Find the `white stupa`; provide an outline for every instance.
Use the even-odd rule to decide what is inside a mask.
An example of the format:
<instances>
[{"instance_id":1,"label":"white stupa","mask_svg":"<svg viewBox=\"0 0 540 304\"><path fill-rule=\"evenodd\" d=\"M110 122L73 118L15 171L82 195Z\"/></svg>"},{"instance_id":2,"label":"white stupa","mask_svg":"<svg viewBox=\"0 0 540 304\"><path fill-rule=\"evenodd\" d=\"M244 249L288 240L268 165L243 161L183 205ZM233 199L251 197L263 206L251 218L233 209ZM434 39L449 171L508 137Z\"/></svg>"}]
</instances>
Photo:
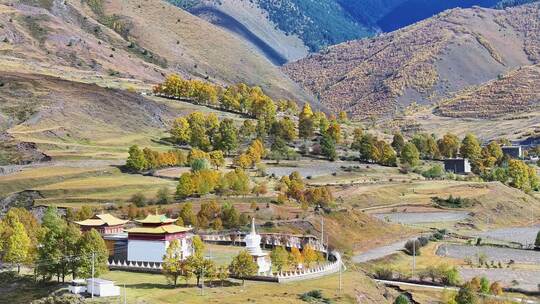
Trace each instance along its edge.
<instances>
[{"instance_id":1,"label":"white stupa","mask_svg":"<svg viewBox=\"0 0 540 304\"><path fill-rule=\"evenodd\" d=\"M258 266L258 275L269 274L271 271L271 263L268 258L268 254L262 251L260 246L261 240L261 236L256 233L255 226L255 220L256 219L252 218L251 230L250 234L246 235L245 239L246 248L251 256L253 257Z\"/></svg>"}]
</instances>

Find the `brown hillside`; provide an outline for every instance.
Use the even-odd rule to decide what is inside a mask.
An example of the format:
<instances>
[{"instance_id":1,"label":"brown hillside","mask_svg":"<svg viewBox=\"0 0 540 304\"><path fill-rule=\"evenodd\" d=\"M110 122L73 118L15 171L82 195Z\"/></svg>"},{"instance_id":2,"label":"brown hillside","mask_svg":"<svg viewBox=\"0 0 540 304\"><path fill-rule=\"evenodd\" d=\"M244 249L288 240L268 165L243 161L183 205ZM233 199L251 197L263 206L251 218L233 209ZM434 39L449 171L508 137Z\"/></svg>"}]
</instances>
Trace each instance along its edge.
<instances>
[{"instance_id":1,"label":"brown hillside","mask_svg":"<svg viewBox=\"0 0 540 304\"><path fill-rule=\"evenodd\" d=\"M305 93L276 67L246 43L225 31L160 0L137 1L107 0L72 0L64 1L42 0L29 0L17 1L0 1L0 66L2 70L46 74L80 81L99 82L105 85L113 85L116 81L142 82L151 84L161 81L165 74L175 72L188 76L204 78L219 83L247 82L260 85L273 96L293 97L305 100Z\"/></svg>"},{"instance_id":2,"label":"brown hillside","mask_svg":"<svg viewBox=\"0 0 540 304\"><path fill-rule=\"evenodd\" d=\"M477 8L451 10L403 29L371 39L366 39L344 43L330 48L326 51L285 66L283 70L303 86L319 96L322 103L334 111L347 110L354 116L364 118L371 116L389 116L401 110L412 102L432 104L441 99L450 97L454 93L473 85L478 85L495 78L500 74L520 66L536 63L539 59L539 32L538 3L502 11Z\"/></svg>"},{"instance_id":3,"label":"brown hillside","mask_svg":"<svg viewBox=\"0 0 540 304\"><path fill-rule=\"evenodd\" d=\"M437 109L435 113L440 115L454 117L490 118L540 110L540 65L535 65L518 69L485 84L467 90L459 93L454 97L442 103Z\"/></svg>"}]
</instances>

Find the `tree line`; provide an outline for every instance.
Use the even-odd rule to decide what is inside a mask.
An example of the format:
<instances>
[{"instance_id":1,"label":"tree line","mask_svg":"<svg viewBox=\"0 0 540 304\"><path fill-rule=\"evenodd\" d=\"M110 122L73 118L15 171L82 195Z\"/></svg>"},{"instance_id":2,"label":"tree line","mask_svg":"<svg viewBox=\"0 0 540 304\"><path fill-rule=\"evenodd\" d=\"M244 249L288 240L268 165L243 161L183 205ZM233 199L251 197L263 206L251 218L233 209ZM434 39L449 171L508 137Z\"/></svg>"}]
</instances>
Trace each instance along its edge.
<instances>
[{"instance_id":1,"label":"tree line","mask_svg":"<svg viewBox=\"0 0 540 304\"><path fill-rule=\"evenodd\" d=\"M105 243L100 234L94 229L88 232L82 233L76 225L67 221L60 216L56 207L48 207L43 215L41 225L30 212L22 208L11 208L0 222L0 257L3 262L16 265L19 272L22 265L33 268L36 277L41 277L43 281L48 281L55 277L59 281L64 282L66 276L87 278L92 275L92 258L94 262L94 275L98 276L107 270L108 251Z\"/></svg>"}]
</instances>

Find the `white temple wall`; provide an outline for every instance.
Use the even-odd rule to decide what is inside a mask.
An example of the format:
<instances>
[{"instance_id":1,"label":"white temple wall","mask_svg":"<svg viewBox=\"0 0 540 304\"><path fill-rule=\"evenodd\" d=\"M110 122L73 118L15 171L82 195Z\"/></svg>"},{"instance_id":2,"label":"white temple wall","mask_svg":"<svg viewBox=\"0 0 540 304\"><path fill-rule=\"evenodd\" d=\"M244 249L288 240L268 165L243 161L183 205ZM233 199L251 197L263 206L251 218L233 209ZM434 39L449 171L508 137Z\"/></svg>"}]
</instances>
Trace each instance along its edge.
<instances>
[{"instance_id":1,"label":"white temple wall","mask_svg":"<svg viewBox=\"0 0 540 304\"><path fill-rule=\"evenodd\" d=\"M136 240L128 240L128 261L156 262L161 263L166 252L166 250L169 245L169 241L158 241Z\"/></svg>"}]
</instances>

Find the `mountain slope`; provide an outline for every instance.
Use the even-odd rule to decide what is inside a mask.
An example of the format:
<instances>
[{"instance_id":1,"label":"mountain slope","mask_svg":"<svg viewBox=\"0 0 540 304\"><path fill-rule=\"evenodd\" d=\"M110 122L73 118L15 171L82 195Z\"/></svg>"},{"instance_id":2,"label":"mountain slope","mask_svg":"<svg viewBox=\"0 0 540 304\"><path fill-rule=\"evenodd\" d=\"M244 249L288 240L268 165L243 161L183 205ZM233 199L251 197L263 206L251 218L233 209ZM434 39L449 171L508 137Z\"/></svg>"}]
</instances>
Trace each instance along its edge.
<instances>
[{"instance_id":1,"label":"mountain slope","mask_svg":"<svg viewBox=\"0 0 540 304\"><path fill-rule=\"evenodd\" d=\"M443 116L456 117L487 118L492 118L536 111L540 111L540 91L537 86L540 85L540 65L534 65L521 68L499 77L499 78L476 87L471 88L459 93L454 97L444 102L437 108L436 113Z\"/></svg>"},{"instance_id":2,"label":"mountain slope","mask_svg":"<svg viewBox=\"0 0 540 304\"><path fill-rule=\"evenodd\" d=\"M294 83L262 55L248 44L225 31L160 0L137 1L115 0L69 0L11 1L0 3L0 69L56 75L75 80L101 82L105 85L121 80L136 83L151 84L162 80L166 73L177 72L186 76L205 78L216 83L229 83L244 82L260 85L274 97L287 97L304 100L308 98Z\"/></svg>"},{"instance_id":3,"label":"mountain slope","mask_svg":"<svg viewBox=\"0 0 540 304\"><path fill-rule=\"evenodd\" d=\"M291 77L320 98L321 102L333 111L345 110L354 116L364 118L372 116L379 117L388 117L396 114L413 102L429 105L452 96L456 92L473 85L478 85L495 78L500 74L520 66L534 64L540 60L540 21L538 17L539 5L533 4L503 11L477 8L451 10L403 29L371 39L359 40L341 44L330 48L326 51L287 65L283 68Z\"/></svg>"}]
</instances>

